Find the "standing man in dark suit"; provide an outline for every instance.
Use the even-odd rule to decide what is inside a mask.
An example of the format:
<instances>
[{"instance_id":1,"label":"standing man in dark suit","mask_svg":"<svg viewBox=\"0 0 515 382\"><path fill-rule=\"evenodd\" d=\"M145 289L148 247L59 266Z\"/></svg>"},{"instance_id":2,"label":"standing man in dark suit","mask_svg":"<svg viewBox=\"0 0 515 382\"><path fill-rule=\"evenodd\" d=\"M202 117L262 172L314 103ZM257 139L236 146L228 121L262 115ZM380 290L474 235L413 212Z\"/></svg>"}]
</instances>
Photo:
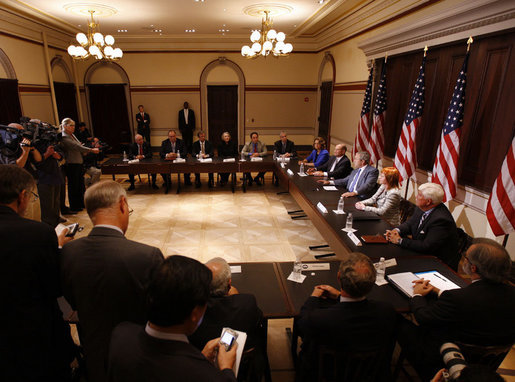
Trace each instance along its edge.
<instances>
[{"instance_id":1,"label":"standing man in dark suit","mask_svg":"<svg viewBox=\"0 0 515 382\"><path fill-rule=\"evenodd\" d=\"M61 147L64 153L66 162L65 169L66 176L68 180L68 195L70 210L61 212L66 213L76 213L84 208L84 187L83 164L84 162L83 155L88 153L99 154L100 150L97 148L87 148L74 136L75 128L75 122L70 118L64 118L61 125L62 129L62 136Z\"/></svg>"},{"instance_id":2,"label":"standing man in dark suit","mask_svg":"<svg viewBox=\"0 0 515 382\"><path fill-rule=\"evenodd\" d=\"M184 102L184 108L179 111L178 116L178 125L183 139L186 147L187 153L191 153L192 150L193 136L196 126L195 114L193 110L189 109L189 105L188 102Z\"/></svg>"},{"instance_id":3,"label":"standing man in dark suit","mask_svg":"<svg viewBox=\"0 0 515 382\"><path fill-rule=\"evenodd\" d=\"M410 300L411 309L419 327L404 318L400 327L399 340L404 352L423 380L427 380L444 366L439 351L440 346L447 341L482 346L511 346L515 341L515 287L507 282L510 273L511 259L506 249L494 240L481 238L475 240L464 256L463 270L471 279L472 283L464 288L449 290L442 292L423 280L418 280L414 285L414 297ZM432 293L437 300L425 298ZM468 355L464 351L465 361Z\"/></svg>"},{"instance_id":4,"label":"standing man in dark suit","mask_svg":"<svg viewBox=\"0 0 515 382\"><path fill-rule=\"evenodd\" d=\"M163 140L161 146L160 153L160 157L165 160L169 160L173 161L179 157L186 158L186 149L184 143L181 139L177 138L175 130L168 130L168 139ZM165 183L165 194L167 194L171 185L171 174L161 174ZM186 185L191 185L190 174L185 172L184 176L184 180Z\"/></svg>"},{"instance_id":5,"label":"standing man in dark suit","mask_svg":"<svg viewBox=\"0 0 515 382\"><path fill-rule=\"evenodd\" d=\"M318 167L308 169L307 173L310 175L327 177L337 179L345 178L351 173L352 169L350 161L346 155L347 147L343 144L339 144L335 146L334 155L330 157L328 161Z\"/></svg>"},{"instance_id":6,"label":"standing man in dark suit","mask_svg":"<svg viewBox=\"0 0 515 382\"><path fill-rule=\"evenodd\" d=\"M27 171L15 165L0 165L0 239L2 247L0 253L0 296L3 308L0 322L0 380L16 382L28 381L41 382L68 381L70 377L70 363L73 358L73 343L71 339L69 326L64 321L56 300L61 294L59 284L59 259L58 244L62 245L72 238L65 238L66 228L58 238L53 228L46 224L23 218L28 206L36 200L34 179Z\"/></svg>"},{"instance_id":7,"label":"standing man in dark suit","mask_svg":"<svg viewBox=\"0 0 515 382\"><path fill-rule=\"evenodd\" d=\"M458 237L456 224L452 215L445 205L442 202L444 194L443 188L439 184L431 183L427 183L419 186L416 198L416 202L417 208L411 218L395 229L386 231L386 236L389 241L402 247L410 249L424 254L436 256L456 271L460 260L458 252Z\"/></svg>"},{"instance_id":8,"label":"standing man in dark suit","mask_svg":"<svg viewBox=\"0 0 515 382\"><path fill-rule=\"evenodd\" d=\"M192 155L196 156L199 159L213 158L214 154L212 145L208 140L207 142L205 134L203 131L199 131L197 135L199 140L193 143ZM208 187L211 188L214 186L214 177L212 172L208 174L209 179L208 183ZM200 174L196 172L195 177L195 184L196 188L200 188L201 186L200 178Z\"/></svg>"},{"instance_id":9,"label":"standing man in dark suit","mask_svg":"<svg viewBox=\"0 0 515 382\"><path fill-rule=\"evenodd\" d=\"M138 105L138 110L140 111L136 114L137 128L137 133L141 135L145 138L146 142L150 144L150 117L148 113L144 112L144 108L143 105Z\"/></svg>"},{"instance_id":10,"label":"standing man in dark suit","mask_svg":"<svg viewBox=\"0 0 515 382\"><path fill-rule=\"evenodd\" d=\"M244 348L248 350L260 345L261 340L259 336L260 326L262 322L263 315L257 304L255 297L251 294L239 294L236 288L232 286L231 279L231 270L229 264L222 258L217 257L207 261L206 266L211 270L213 277L210 288L210 295L203 321L194 334L189 337L191 343L199 349L201 349L212 339L217 337L221 334L223 327L227 327L247 333L247 340Z\"/></svg>"},{"instance_id":11,"label":"standing man in dark suit","mask_svg":"<svg viewBox=\"0 0 515 382\"><path fill-rule=\"evenodd\" d=\"M130 146L129 159L152 159L152 151L150 143L143 141L142 135L136 133L135 138L135 142ZM134 174L129 174L130 186L127 191L131 191L135 189L134 182ZM152 189L158 189L156 182L157 175L155 174L151 174L152 178Z\"/></svg>"},{"instance_id":12,"label":"standing man in dark suit","mask_svg":"<svg viewBox=\"0 0 515 382\"><path fill-rule=\"evenodd\" d=\"M297 155L294 142L291 141L287 139L287 135L285 131L281 131L280 134L280 140L276 141L274 144L274 149L278 155L285 157L296 157Z\"/></svg>"},{"instance_id":13,"label":"standing man in dark suit","mask_svg":"<svg viewBox=\"0 0 515 382\"><path fill-rule=\"evenodd\" d=\"M211 273L204 265L193 259L177 255L167 258L154 275L147 292L147 309L148 321L145 327L131 323L122 323L115 328L111 339L109 355L109 382L137 382L151 380L155 382L179 381L184 382L237 382L232 368L236 358L237 343L229 350L220 345L218 336L210 341L201 352L188 342L188 336L193 334L202 321L209 296L209 287L211 280Z\"/></svg>"},{"instance_id":14,"label":"standing man in dark suit","mask_svg":"<svg viewBox=\"0 0 515 382\"><path fill-rule=\"evenodd\" d=\"M394 331L396 320L396 313L390 304L378 301L368 300L365 296L371 291L376 279L376 271L369 257L360 253L349 253L340 264L338 275L338 280L340 291L328 285L317 286L302 308L300 314L298 322L298 328L303 341L299 359L300 370L298 375L301 381L312 381L317 379L319 359L319 346L323 345L338 352L347 352L376 351L381 357L376 369L369 371L372 380L388 380L388 376L392 351L395 343L394 336Z\"/></svg>"},{"instance_id":15,"label":"standing man in dark suit","mask_svg":"<svg viewBox=\"0 0 515 382\"><path fill-rule=\"evenodd\" d=\"M94 225L89 235L71 242L63 247L61 261L61 279L64 297L79 315L81 343L84 347L88 380L98 382L106 381L108 347L112 329L120 322L129 321L141 324L146 323L145 308L145 296L144 292L153 272L164 261L160 249L126 239L124 235L128 229L130 211L125 190L121 185L113 181L102 181L90 187L85 194L85 203L88 214Z\"/></svg>"}]
</instances>

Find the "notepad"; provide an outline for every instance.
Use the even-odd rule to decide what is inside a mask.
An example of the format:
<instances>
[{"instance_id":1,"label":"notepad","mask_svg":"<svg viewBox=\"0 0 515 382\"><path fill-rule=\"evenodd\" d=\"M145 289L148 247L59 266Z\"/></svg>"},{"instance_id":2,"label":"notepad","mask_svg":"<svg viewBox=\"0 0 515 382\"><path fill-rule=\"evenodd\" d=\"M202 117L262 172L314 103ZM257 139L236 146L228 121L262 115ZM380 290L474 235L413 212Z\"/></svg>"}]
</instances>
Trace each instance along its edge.
<instances>
[{"instance_id":1,"label":"notepad","mask_svg":"<svg viewBox=\"0 0 515 382\"><path fill-rule=\"evenodd\" d=\"M411 272L405 272L388 275L385 278L403 293L409 297L413 297L413 281L420 279L429 280L430 284L442 291L454 289L459 289L460 287L456 284L438 272L438 271L433 270L431 271L415 273Z\"/></svg>"},{"instance_id":2,"label":"notepad","mask_svg":"<svg viewBox=\"0 0 515 382\"><path fill-rule=\"evenodd\" d=\"M227 158L223 159L224 164L225 163L230 162L235 162L235 158Z\"/></svg>"},{"instance_id":3,"label":"notepad","mask_svg":"<svg viewBox=\"0 0 515 382\"><path fill-rule=\"evenodd\" d=\"M323 186L324 190L329 191L338 191L338 189L334 186Z\"/></svg>"}]
</instances>

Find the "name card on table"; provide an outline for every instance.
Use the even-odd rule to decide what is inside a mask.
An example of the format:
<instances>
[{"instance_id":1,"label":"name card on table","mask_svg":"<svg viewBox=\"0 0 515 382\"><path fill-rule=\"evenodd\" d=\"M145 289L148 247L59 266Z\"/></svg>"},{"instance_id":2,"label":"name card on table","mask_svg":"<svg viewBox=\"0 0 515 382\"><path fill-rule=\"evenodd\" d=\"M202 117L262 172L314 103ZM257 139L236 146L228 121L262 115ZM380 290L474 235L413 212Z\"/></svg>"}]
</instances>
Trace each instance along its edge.
<instances>
[{"instance_id":1,"label":"name card on table","mask_svg":"<svg viewBox=\"0 0 515 382\"><path fill-rule=\"evenodd\" d=\"M390 259L385 260L385 266L386 268L394 266L398 265L397 264L396 259L394 258ZM375 266L380 263L378 262L379 263L374 263L374 267Z\"/></svg>"},{"instance_id":2,"label":"name card on table","mask_svg":"<svg viewBox=\"0 0 515 382\"><path fill-rule=\"evenodd\" d=\"M230 266L231 272L231 273L235 274L233 273L242 273L241 266L242 265L233 265L235 266Z\"/></svg>"},{"instance_id":3,"label":"name card on table","mask_svg":"<svg viewBox=\"0 0 515 382\"><path fill-rule=\"evenodd\" d=\"M347 234L348 236L353 242L356 246L362 246L362 244L358 237L353 233L355 232L348 232Z\"/></svg>"},{"instance_id":4,"label":"name card on table","mask_svg":"<svg viewBox=\"0 0 515 382\"><path fill-rule=\"evenodd\" d=\"M309 263L307 264L303 264L302 266L302 270L311 271L326 270L330 270L330 264L328 263Z\"/></svg>"},{"instance_id":5,"label":"name card on table","mask_svg":"<svg viewBox=\"0 0 515 382\"><path fill-rule=\"evenodd\" d=\"M290 169L288 169L287 172L288 175L293 176L294 174L292 170Z\"/></svg>"},{"instance_id":6,"label":"name card on table","mask_svg":"<svg viewBox=\"0 0 515 382\"><path fill-rule=\"evenodd\" d=\"M276 160L280 162L289 162L291 158L289 157L282 157L278 156Z\"/></svg>"},{"instance_id":7,"label":"name card on table","mask_svg":"<svg viewBox=\"0 0 515 382\"><path fill-rule=\"evenodd\" d=\"M304 177L309 175L306 173L303 174L299 172L297 173L300 177Z\"/></svg>"},{"instance_id":8,"label":"name card on table","mask_svg":"<svg viewBox=\"0 0 515 382\"><path fill-rule=\"evenodd\" d=\"M204 159L199 159L198 158L199 162L204 163L212 163L212 158L202 158Z\"/></svg>"},{"instance_id":9,"label":"name card on table","mask_svg":"<svg viewBox=\"0 0 515 382\"><path fill-rule=\"evenodd\" d=\"M324 190L329 191L338 191L338 189L334 186L323 186Z\"/></svg>"},{"instance_id":10,"label":"name card on table","mask_svg":"<svg viewBox=\"0 0 515 382\"><path fill-rule=\"evenodd\" d=\"M328 211L324 205L320 202L318 202L317 207L320 211L320 212L324 213L328 213ZM358 240L359 242L359 239Z\"/></svg>"},{"instance_id":11,"label":"name card on table","mask_svg":"<svg viewBox=\"0 0 515 382\"><path fill-rule=\"evenodd\" d=\"M184 158L175 158L177 159L173 160L173 163L185 163L186 161L186 159Z\"/></svg>"},{"instance_id":12,"label":"name card on table","mask_svg":"<svg viewBox=\"0 0 515 382\"><path fill-rule=\"evenodd\" d=\"M139 159L135 159L134 160L130 160L129 159L128 164L134 164L139 163Z\"/></svg>"},{"instance_id":13,"label":"name card on table","mask_svg":"<svg viewBox=\"0 0 515 382\"><path fill-rule=\"evenodd\" d=\"M227 158L223 159L224 164L225 163L230 162L235 162L235 158Z\"/></svg>"},{"instance_id":14,"label":"name card on table","mask_svg":"<svg viewBox=\"0 0 515 382\"><path fill-rule=\"evenodd\" d=\"M251 157L251 162L263 161L263 158L261 157Z\"/></svg>"}]
</instances>

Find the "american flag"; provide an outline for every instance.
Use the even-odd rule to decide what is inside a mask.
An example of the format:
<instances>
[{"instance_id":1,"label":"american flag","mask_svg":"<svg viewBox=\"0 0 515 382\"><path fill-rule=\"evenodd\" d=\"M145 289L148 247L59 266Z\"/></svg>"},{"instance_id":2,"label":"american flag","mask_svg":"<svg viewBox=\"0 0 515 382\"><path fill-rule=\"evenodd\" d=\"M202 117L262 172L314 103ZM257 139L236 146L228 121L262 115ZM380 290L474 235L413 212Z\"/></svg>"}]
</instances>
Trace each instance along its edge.
<instances>
[{"instance_id":1,"label":"american flag","mask_svg":"<svg viewBox=\"0 0 515 382\"><path fill-rule=\"evenodd\" d=\"M463 123L463 114L464 110L467 66L469 55L467 51L463 65L458 77L442 131L440 143L437 150L435 161L433 168L432 182L440 184L443 188L445 193L443 201L452 200L456 194L456 190L458 182L457 175L461 131L461 127Z\"/></svg>"},{"instance_id":2,"label":"american flag","mask_svg":"<svg viewBox=\"0 0 515 382\"><path fill-rule=\"evenodd\" d=\"M384 149L384 140L383 127L386 114L387 103L386 84L386 58L382 68L382 70L374 110L374 117L370 140L371 156L371 161L376 164L383 157Z\"/></svg>"},{"instance_id":3,"label":"american flag","mask_svg":"<svg viewBox=\"0 0 515 382\"><path fill-rule=\"evenodd\" d=\"M515 231L515 142L515 137L514 137L510 148L502 165L501 170L493 186L487 207L486 214L492 230L497 237Z\"/></svg>"},{"instance_id":4,"label":"american flag","mask_svg":"<svg viewBox=\"0 0 515 382\"><path fill-rule=\"evenodd\" d=\"M404 179L408 179L414 174L417 165L416 156L416 147L415 142L416 134L416 130L419 125L424 106L425 78L425 69L426 57L424 57L419 71L419 75L416 81L414 90L413 90L407 113L405 117L395 157L394 165L398 170L400 174L400 182Z\"/></svg>"},{"instance_id":5,"label":"american flag","mask_svg":"<svg viewBox=\"0 0 515 382\"><path fill-rule=\"evenodd\" d=\"M357 152L364 151L371 152L370 148L369 117L370 110L371 104L371 93L373 77L373 65L370 70L370 74L368 80L363 103L360 120L358 126L358 131L356 136L354 145L353 150L353 157Z\"/></svg>"}]
</instances>

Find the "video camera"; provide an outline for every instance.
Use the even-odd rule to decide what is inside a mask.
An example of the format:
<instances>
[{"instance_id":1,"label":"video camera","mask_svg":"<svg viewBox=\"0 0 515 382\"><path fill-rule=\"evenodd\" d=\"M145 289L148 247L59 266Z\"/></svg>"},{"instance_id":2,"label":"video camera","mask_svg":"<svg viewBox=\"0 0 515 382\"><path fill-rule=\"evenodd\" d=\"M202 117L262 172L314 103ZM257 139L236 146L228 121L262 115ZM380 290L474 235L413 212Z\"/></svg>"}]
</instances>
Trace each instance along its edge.
<instances>
[{"instance_id":1,"label":"video camera","mask_svg":"<svg viewBox=\"0 0 515 382\"><path fill-rule=\"evenodd\" d=\"M58 128L48 123L32 120L28 117L20 117L20 125L24 126L21 130L15 127L0 125L0 149L5 156L15 156L19 151L20 144L32 147L40 142L44 142L48 145L56 145L61 141L61 136L58 131ZM31 144L26 144L22 143L23 139L28 139Z\"/></svg>"}]
</instances>

